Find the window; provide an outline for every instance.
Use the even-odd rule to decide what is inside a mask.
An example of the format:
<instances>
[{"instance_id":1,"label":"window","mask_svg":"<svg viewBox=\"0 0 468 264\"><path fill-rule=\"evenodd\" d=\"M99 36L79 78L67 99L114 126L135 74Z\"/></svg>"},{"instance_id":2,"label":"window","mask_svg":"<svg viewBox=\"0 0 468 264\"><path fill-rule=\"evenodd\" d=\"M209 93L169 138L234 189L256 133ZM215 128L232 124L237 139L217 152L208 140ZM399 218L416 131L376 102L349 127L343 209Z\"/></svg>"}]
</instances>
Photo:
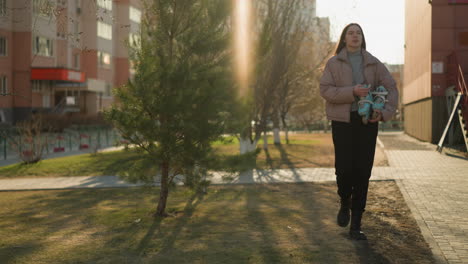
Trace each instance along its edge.
<instances>
[{"instance_id":1,"label":"window","mask_svg":"<svg viewBox=\"0 0 468 264\"><path fill-rule=\"evenodd\" d=\"M98 20L97 27L97 33L98 37L104 38L105 39L112 40L112 26L106 23L99 21Z\"/></svg>"},{"instance_id":2,"label":"window","mask_svg":"<svg viewBox=\"0 0 468 264\"><path fill-rule=\"evenodd\" d=\"M33 50L34 54L44 56L52 56L53 54L53 40L44 37L38 36L37 35L34 39L33 44Z\"/></svg>"},{"instance_id":3,"label":"window","mask_svg":"<svg viewBox=\"0 0 468 264\"><path fill-rule=\"evenodd\" d=\"M4 95L8 94L7 79L7 77L5 76L1 76L0 79L0 94Z\"/></svg>"},{"instance_id":4,"label":"window","mask_svg":"<svg viewBox=\"0 0 468 264\"><path fill-rule=\"evenodd\" d=\"M98 51L97 56L98 54L98 65L101 67L106 68L110 68L111 59L111 55L109 53Z\"/></svg>"},{"instance_id":5,"label":"window","mask_svg":"<svg viewBox=\"0 0 468 264\"><path fill-rule=\"evenodd\" d=\"M32 91L35 92L41 92L42 88L43 84L42 86L42 81L38 80L33 80L32 83Z\"/></svg>"},{"instance_id":6,"label":"window","mask_svg":"<svg viewBox=\"0 0 468 264\"><path fill-rule=\"evenodd\" d=\"M129 17L131 21L138 23L140 23L141 19L141 11L136 8L135 8L132 6L130 6L129 13Z\"/></svg>"},{"instance_id":7,"label":"window","mask_svg":"<svg viewBox=\"0 0 468 264\"><path fill-rule=\"evenodd\" d=\"M32 90L33 92L44 93L49 93L50 89L50 88L52 85L52 81L42 80L32 80Z\"/></svg>"},{"instance_id":8,"label":"window","mask_svg":"<svg viewBox=\"0 0 468 264\"><path fill-rule=\"evenodd\" d=\"M7 14L6 0L0 0L0 16L6 16Z\"/></svg>"},{"instance_id":9,"label":"window","mask_svg":"<svg viewBox=\"0 0 468 264\"><path fill-rule=\"evenodd\" d=\"M33 0L33 10L34 14L45 17L49 17L54 13L55 5L56 2L53 0Z\"/></svg>"},{"instance_id":10,"label":"window","mask_svg":"<svg viewBox=\"0 0 468 264\"><path fill-rule=\"evenodd\" d=\"M106 9L110 11L112 10L112 0L97 0L97 5L102 8Z\"/></svg>"},{"instance_id":11,"label":"window","mask_svg":"<svg viewBox=\"0 0 468 264\"><path fill-rule=\"evenodd\" d=\"M40 92L40 90L39 81L35 80L32 80L32 91L35 92Z\"/></svg>"},{"instance_id":12,"label":"window","mask_svg":"<svg viewBox=\"0 0 468 264\"><path fill-rule=\"evenodd\" d=\"M0 56L6 56L7 54L7 42L5 37L0 37Z\"/></svg>"}]
</instances>

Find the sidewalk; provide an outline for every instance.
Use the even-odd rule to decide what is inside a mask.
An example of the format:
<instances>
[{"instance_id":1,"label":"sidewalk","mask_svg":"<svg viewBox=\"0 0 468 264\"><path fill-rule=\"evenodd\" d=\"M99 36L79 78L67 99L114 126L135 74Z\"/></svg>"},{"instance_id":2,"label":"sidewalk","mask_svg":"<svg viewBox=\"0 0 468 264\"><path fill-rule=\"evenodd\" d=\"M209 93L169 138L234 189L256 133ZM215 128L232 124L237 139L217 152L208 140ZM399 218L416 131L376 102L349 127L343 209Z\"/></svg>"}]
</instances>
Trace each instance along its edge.
<instances>
[{"instance_id":1,"label":"sidewalk","mask_svg":"<svg viewBox=\"0 0 468 264\"><path fill-rule=\"evenodd\" d=\"M435 151L436 146L431 144L419 142L411 137L402 134L398 135L387 134L379 137L386 146L385 151L393 173L392 177L396 179L406 201L419 225L424 237L431 247L435 256L441 260L450 263L468 263L468 203L468 163L466 159L448 156ZM402 146L414 145L418 147L402 150Z\"/></svg>"},{"instance_id":2,"label":"sidewalk","mask_svg":"<svg viewBox=\"0 0 468 264\"><path fill-rule=\"evenodd\" d=\"M423 235L433 251L438 263L468 263L468 197L468 160L441 154L435 151L435 145L418 141L400 132L380 133L378 142L384 146L385 153L389 161L390 167L374 167L371 180L392 180L396 181L421 230ZM286 182L310 182L335 181L334 168L312 168L310 169L274 170L259 170L243 173L230 182L223 181L221 174L215 174L212 180L213 184L234 184L257 183ZM0 180L0 190L62 189L67 188L129 187L137 185L125 183L114 176L101 176L99 177L71 177L9 180Z\"/></svg>"}]
</instances>

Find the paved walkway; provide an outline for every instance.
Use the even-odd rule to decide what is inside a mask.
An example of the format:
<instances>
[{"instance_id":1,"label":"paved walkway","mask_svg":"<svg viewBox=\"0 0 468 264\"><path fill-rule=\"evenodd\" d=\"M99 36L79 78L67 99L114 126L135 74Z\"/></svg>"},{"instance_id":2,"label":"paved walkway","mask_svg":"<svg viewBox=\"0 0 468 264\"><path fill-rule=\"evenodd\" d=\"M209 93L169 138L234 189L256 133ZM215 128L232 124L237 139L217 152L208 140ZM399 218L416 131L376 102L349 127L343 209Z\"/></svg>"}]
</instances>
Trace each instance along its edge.
<instances>
[{"instance_id":1,"label":"paved walkway","mask_svg":"<svg viewBox=\"0 0 468 264\"><path fill-rule=\"evenodd\" d=\"M438 263L468 263L468 160L441 154L435 151L435 145L421 142L401 133L382 133L379 137L379 143L383 145L390 165L389 167L375 167L373 171L372 180L396 180L426 240L432 249ZM255 171L241 174L230 181L223 180L221 173L213 175L213 184L240 183L303 182L335 181L334 168L315 168L313 169L274 170ZM120 187L135 186L124 182L113 176L102 176L100 177L73 177L7 180L0 180L0 190L17 190L111 187Z\"/></svg>"}]
</instances>

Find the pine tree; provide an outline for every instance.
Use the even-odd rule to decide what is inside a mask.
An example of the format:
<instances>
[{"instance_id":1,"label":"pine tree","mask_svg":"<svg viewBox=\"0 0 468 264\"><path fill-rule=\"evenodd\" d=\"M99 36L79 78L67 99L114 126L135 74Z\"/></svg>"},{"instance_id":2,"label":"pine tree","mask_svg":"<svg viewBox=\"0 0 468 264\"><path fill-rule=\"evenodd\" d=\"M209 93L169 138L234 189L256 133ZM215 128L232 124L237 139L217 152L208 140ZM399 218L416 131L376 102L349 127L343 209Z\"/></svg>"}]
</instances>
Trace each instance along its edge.
<instances>
[{"instance_id":1,"label":"pine tree","mask_svg":"<svg viewBox=\"0 0 468 264\"><path fill-rule=\"evenodd\" d=\"M229 28L230 0L154 0L147 3L145 19L142 23L140 39L131 50L131 54L136 72L133 78L127 85L115 90L116 104L105 114L126 139L148 157L147 162L134 165L144 170L136 170L130 175L130 179L152 181L151 167L160 173L161 188L155 216L164 216L169 189L176 175L184 175L186 182L194 186L205 173L206 165L211 149L211 143L222 135L226 118L234 98L233 87L231 78L229 54L230 35Z\"/></svg>"}]
</instances>

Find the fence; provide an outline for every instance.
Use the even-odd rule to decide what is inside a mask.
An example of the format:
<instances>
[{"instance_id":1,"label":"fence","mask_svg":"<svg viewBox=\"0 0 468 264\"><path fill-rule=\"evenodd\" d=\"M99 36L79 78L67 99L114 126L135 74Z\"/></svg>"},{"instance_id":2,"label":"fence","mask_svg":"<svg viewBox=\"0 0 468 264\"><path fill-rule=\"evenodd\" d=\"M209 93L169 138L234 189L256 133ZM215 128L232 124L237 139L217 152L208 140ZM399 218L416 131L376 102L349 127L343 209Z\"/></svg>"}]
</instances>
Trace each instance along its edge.
<instances>
[{"instance_id":1,"label":"fence","mask_svg":"<svg viewBox=\"0 0 468 264\"><path fill-rule=\"evenodd\" d=\"M98 149L115 146L123 142L121 136L114 130L108 128L96 127L79 127L72 129L68 129L61 133L48 133L41 135L41 139L44 144L44 154L47 155L51 153L78 151L83 151L92 152ZM22 139L20 135L11 134L5 138L0 135L0 160L18 158L20 153L24 154L31 150L31 140ZM318 132L331 132L331 127L329 122L318 122L313 124L309 124L306 128L302 127L291 127L289 131ZM403 123L400 121L390 121L379 124L379 131L403 131Z\"/></svg>"},{"instance_id":2,"label":"fence","mask_svg":"<svg viewBox=\"0 0 468 264\"><path fill-rule=\"evenodd\" d=\"M46 133L40 136L40 141L43 147L43 153L46 155L51 153L55 153L77 151L95 151L102 148L114 146L122 142L121 136L114 130L108 128L96 127L79 127L72 129L67 129L60 133ZM38 142L37 137L33 140L25 138L13 133L11 133L5 137L0 135L0 159L6 160L12 158L18 158L20 153L27 154L31 150L33 142Z\"/></svg>"}]
</instances>

